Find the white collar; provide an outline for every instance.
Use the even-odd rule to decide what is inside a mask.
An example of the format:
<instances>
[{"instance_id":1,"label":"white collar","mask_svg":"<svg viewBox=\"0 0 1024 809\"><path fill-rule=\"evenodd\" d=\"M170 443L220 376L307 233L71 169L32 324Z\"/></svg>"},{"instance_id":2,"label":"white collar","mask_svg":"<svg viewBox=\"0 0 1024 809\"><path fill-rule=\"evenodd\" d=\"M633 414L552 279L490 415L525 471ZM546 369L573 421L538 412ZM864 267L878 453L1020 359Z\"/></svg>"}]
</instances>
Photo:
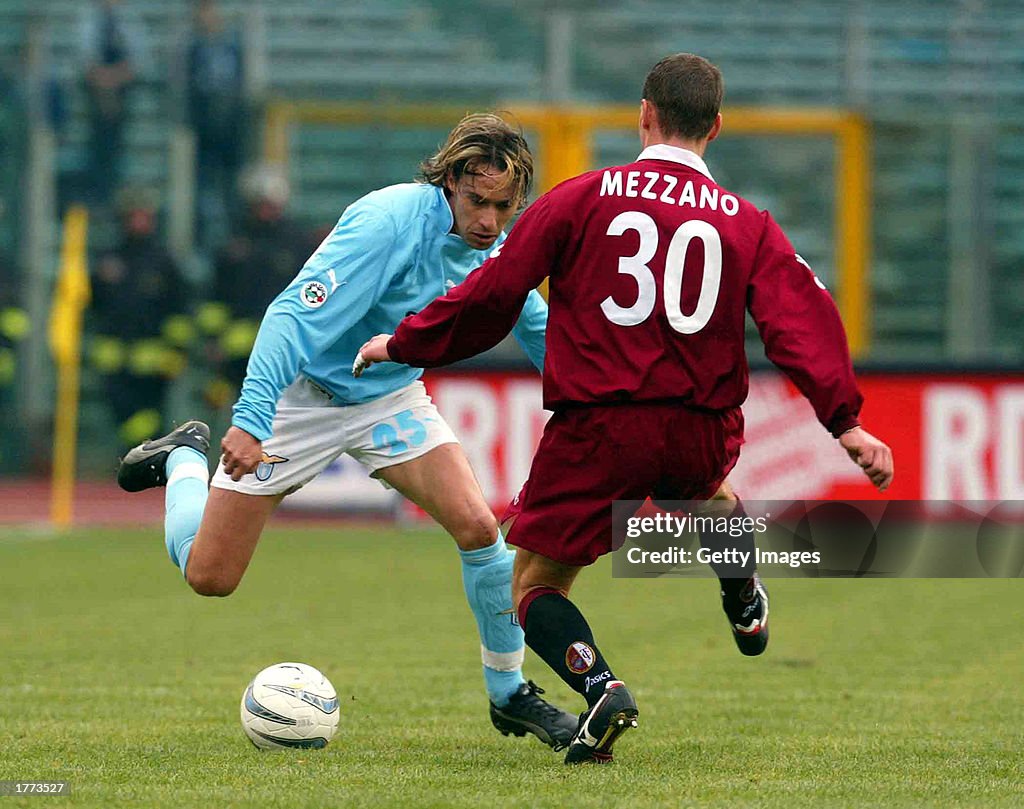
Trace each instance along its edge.
<instances>
[{"instance_id":1,"label":"white collar","mask_svg":"<svg viewBox=\"0 0 1024 809\"><path fill-rule=\"evenodd\" d=\"M689 150L667 144L661 143L646 147L638 156L637 160L665 160L682 164L696 170L714 182L713 178L703 159L695 153Z\"/></svg>"}]
</instances>

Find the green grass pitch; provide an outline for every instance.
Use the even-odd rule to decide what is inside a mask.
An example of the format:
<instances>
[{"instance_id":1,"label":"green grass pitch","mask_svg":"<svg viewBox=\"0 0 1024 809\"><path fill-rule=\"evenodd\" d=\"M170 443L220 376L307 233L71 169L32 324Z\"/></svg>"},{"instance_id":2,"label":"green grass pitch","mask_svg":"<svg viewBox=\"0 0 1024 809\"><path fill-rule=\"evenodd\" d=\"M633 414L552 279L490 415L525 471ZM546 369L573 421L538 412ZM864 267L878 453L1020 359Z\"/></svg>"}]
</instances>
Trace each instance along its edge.
<instances>
[{"instance_id":1,"label":"green grass pitch","mask_svg":"<svg viewBox=\"0 0 1024 809\"><path fill-rule=\"evenodd\" d=\"M500 737L488 723L474 624L462 594L459 565L452 544L438 530L280 527L267 534L239 591L227 600L194 597L166 558L158 529L87 531L56 539L10 529L0 532L0 779L61 779L71 781L70 797L0 798L0 809L10 806L181 807L683 807L1024 806L1024 646L1019 637L1022 585L1020 580L771 580L773 645L762 659L743 659L732 644L713 580L613 580L605 563L583 574L576 594L618 676L628 681L639 701L641 728L622 737L613 766L571 769L537 740ZM242 735L237 714L241 691L257 669L286 659L310 662L331 677L341 700L340 736L324 751L257 752ZM583 702L531 655L526 668L555 701L576 711Z\"/></svg>"}]
</instances>

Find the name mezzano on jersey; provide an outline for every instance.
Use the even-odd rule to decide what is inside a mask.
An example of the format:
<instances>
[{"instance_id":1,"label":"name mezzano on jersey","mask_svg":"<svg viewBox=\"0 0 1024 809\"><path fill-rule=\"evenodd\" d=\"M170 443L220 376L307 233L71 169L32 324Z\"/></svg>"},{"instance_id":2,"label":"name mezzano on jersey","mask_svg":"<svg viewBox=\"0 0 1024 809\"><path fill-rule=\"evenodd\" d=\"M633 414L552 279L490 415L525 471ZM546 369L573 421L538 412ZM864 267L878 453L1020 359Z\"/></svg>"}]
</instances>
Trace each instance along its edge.
<instances>
[{"instance_id":1,"label":"name mezzano on jersey","mask_svg":"<svg viewBox=\"0 0 1024 809\"><path fill-rule=\"evenodd\" d=\"M613 196L654 200L669 204L716 211L720 210L728 216L735 216L739 210L739 200L729 193L720 193L720 189L704 184L696 186L692 180L688 180L680 186L678 178L670 174L648 171L631 171L627 172L604 170L599 196Z\"/></svg>"}]
</instances>

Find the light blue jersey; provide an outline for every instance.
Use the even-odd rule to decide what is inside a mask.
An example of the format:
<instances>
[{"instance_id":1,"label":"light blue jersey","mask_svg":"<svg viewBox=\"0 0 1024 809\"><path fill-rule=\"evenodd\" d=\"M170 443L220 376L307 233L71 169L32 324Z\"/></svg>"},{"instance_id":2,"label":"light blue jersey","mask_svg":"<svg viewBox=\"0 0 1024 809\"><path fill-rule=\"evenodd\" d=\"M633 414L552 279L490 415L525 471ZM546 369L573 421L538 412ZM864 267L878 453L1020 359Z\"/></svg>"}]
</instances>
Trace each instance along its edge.
<instances>
[{"instance_id":1,"label":"light blue jersey","mask_svg":"<svg viewBox=\"0 0 1024 809\"><path fill-rule=\"evenodd\" d=\"M400 321L459 283L484 262L492 250L475 250L451 231L454 217L442 189L431 185L412 183L392 186L368 194L346 209L335 227L290 284L268 307L258 332L232 423L262 441L272 436L272 424L280 394L301 372L333 395L335 405L363 404L407 386L422 375L422 370L391 363L375 364L356 380L350 373L358 349L374 335L393 332ZM532 292L512 333L539 371L543 368L548 305L536 291Z\"/></svg>"}]
</instances>

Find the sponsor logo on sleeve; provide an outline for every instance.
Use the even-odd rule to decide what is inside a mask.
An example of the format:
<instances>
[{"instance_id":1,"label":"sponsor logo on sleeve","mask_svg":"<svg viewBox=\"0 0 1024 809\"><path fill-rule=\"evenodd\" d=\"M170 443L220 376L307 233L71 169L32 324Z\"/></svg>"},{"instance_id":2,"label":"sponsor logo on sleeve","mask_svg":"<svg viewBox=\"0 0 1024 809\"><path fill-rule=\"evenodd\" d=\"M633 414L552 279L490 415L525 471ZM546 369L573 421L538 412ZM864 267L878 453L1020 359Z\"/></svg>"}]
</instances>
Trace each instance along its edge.
<instances>
[{"instance_id":1,"label":"sponsor logo on sleeve","mask_svg":"<svg viewBox=\"0 0 1024 809\"><path fill-rule=\"evenodd\" d=\"M326 301L329 294L325 285L318 281L310 281L303 286L300 292L300 300L305 307L312 309L316 309L322 306Z\"/></svg>"},{"instance_id":2,"label":"sponsor logo on sleeve","mask_svg":"<svg viewBox=\"0 0 1024 809\"><path fill-rule=\"evenodd\" d=\"M347 285L347 281L338 282L336 275L335 269L329 269L327 272L328 277L331 282L331 294L335 291L341 286Z\"/></svg>"}]
</instances>

